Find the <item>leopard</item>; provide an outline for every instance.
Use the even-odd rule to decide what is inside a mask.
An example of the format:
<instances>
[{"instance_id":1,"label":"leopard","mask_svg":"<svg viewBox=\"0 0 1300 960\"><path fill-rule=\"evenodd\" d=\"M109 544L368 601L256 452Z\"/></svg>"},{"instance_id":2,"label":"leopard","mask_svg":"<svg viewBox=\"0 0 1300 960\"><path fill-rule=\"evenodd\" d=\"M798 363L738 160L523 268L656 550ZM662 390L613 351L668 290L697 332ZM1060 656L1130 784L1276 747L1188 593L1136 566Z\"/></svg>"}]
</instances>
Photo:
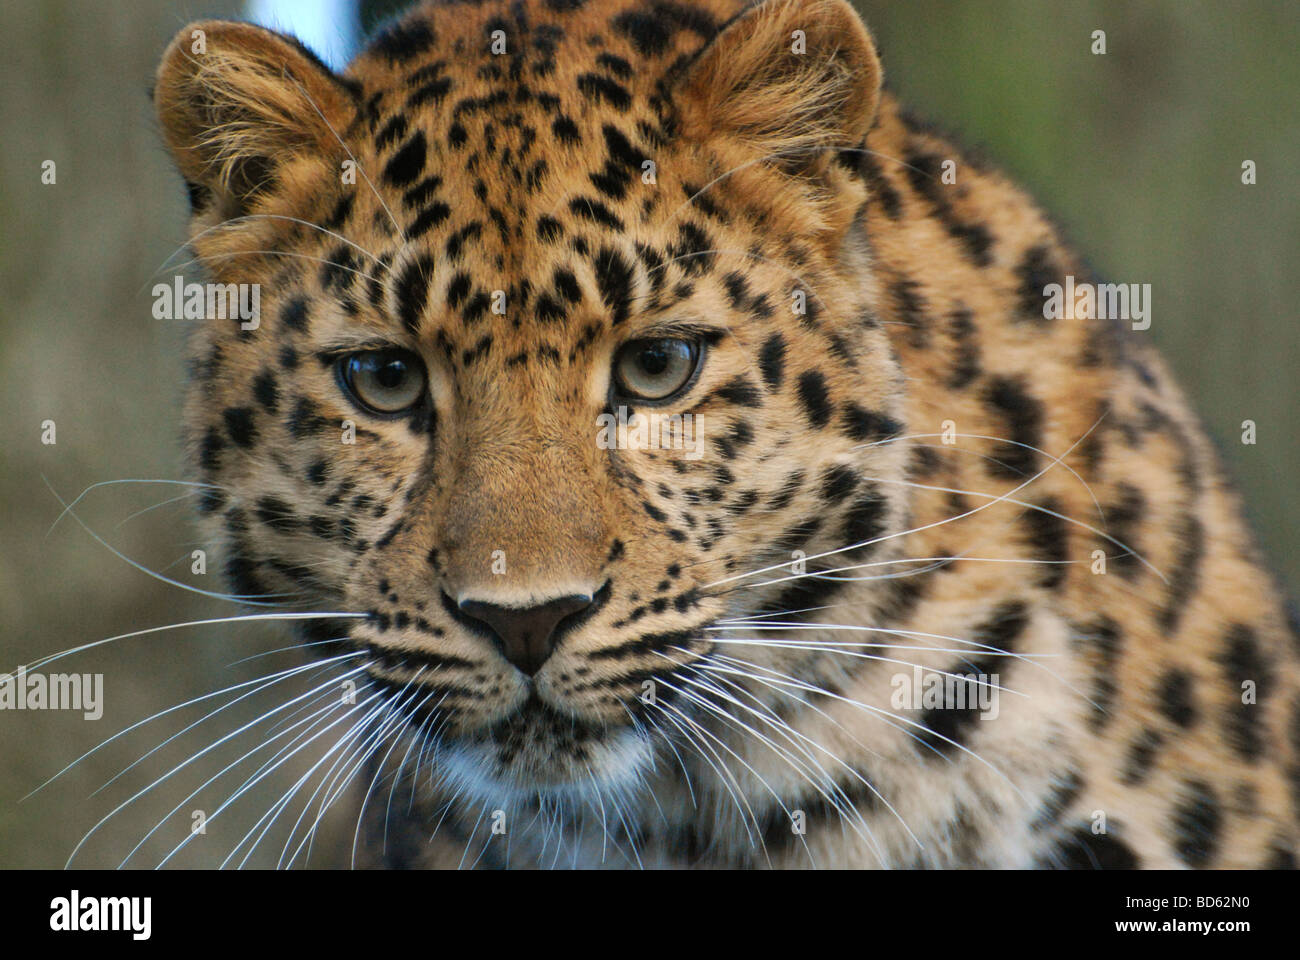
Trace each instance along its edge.
<instances>
[{"instance_id":1,"label":"leopard","mask_svg":"<svg viewBox=\"0 0 1300 960\"><path fill-rule=\"evenodd\" d=\"M202 20L182 29L163 54L152 92L159 130L189 195L189 249L213 283L257 285L259 316L199 322L191 335L182 425L204 539L218 548L233 599L281 612L337 687L315 730L347 752L365 830L359 865L380 868L1294 869L1300 825L1300 631L1294 609L1255 541L1220 453L1141 325L1102 309L1051 310L1051 293L1098 280L1023 188L901 105L862 17L844 0L433 0L386 22L346 68L333 71L294 37L248 23Z\"/></svg>"}]
</instances>

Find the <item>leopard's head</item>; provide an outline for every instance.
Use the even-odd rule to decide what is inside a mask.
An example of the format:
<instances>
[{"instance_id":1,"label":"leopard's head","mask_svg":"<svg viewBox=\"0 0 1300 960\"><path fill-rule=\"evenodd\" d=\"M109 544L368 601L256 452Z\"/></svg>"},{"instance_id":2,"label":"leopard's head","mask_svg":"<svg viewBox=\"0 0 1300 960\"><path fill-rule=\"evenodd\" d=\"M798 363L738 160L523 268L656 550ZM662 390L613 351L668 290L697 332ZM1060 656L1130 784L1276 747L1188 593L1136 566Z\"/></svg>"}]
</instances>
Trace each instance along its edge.
<instances>
[{"instance_id":1,"label":"leopard's head","mask_svg":"<svg viewBox=\"0 0 1300 960\"><path fill-rule=\"evenodd\" d=\"M768 615L795 616L820 604L822 589L889 555L903 522L900 371L872 306L877 285L859 215L869 193L859 160L880 96L880 67L865 27L844 0L526 2L422 7L382 32L341 76L289 38L250 25L208 21L184 28L164 55L154 94L164 136L190 190L194 254L214 283L259 285L259 317L203 320L194 332L186 424L210 533L222 543L234 593L287 609L361 615L313 623L312 642L336 641L369 701L424 714L441 742L449 776L476 793L572 791L637 781L663 741L710 722L698 671L755 673L778 685L829 667L807 646L744 646ZM771 693L752 678L726 680L763 699ZM893 597L882 577L879 604Z\"/></svg>"}]
</instances>

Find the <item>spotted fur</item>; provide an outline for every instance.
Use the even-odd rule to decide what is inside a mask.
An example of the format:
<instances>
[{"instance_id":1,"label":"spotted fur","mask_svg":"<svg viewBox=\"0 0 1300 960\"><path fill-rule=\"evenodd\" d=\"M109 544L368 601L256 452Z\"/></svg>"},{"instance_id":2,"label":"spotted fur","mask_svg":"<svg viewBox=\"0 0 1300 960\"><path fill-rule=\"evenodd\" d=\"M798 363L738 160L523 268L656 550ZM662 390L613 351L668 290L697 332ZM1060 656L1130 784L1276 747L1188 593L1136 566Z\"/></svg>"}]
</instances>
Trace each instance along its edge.
<instances>
[{"instance_id":1,"label":"spotted fur","mask_svg":"<svg viewBox=\"0 0 1300 960\"><path fill-rule=\"evenodd\" d=\"M426 4L383 30L343 74L334 75L292 39L241 23L205 22L184 29L162 59L155 96L163 134L190 189L194 251L214 280L262 284L261 325L214 321L195 332L185 422L207 525L237 595L366 617L315 626L307 638L366 653L365 689L389 698L437 769L411 812L393 811L370 855L386 865L617 863L711 866L1292 867L1300 802L1299 641L1207 437L1163 364L1139 336L1104 321L1043 319L1043 287L1088 272L1022 191L899 109L863 24L843 0L492 0ZM671 411L701 417L707 453L599 449L595 419L610 406L610 360L620 343L664 331L689 331L708 346L698 379ZM340 354L379 343L415 350L429 368L429 401L401 418L374 418L349 402L332 371ZM517 671L459 598L521 607L575 592L595 601L568 621L535 679ZM892 676L922 669L999 677L1000 713L891 705ZM500 809L510 843L485 829ZM956 161L957 184L942 182L943 161Z\"/></svg>"}]
</instances>

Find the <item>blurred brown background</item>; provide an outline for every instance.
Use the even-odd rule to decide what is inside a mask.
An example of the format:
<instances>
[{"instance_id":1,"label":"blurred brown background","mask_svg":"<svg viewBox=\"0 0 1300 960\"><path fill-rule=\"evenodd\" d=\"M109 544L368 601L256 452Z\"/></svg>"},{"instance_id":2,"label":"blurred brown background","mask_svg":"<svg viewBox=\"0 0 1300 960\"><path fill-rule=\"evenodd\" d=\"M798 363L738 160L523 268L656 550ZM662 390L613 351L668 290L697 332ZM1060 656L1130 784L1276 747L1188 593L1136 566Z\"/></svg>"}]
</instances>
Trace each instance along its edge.
<instances>
[{"instance_id":1,"label":"blurred brown background","mask_svg":"<svg viewBox=\"0 0 1300 960\"><path fill-rule=\"evenodd\" d=\"M1300 581L1292 494L1300 453L1297 430L1300 278L1300 179L1295 176L1300 7L1274 0L1041 3L1037 0L863 0L892 85L916 110L983 150L1032 190L1103 277L1154 285L1153 338L1171 359L1240 484L1265 547L1293 591ZM181 329L150 316L152 275L184 237L185 195L154 134L147 92L156 59L171 35L192 18L238 15L238 3L165 3L154 0L9 0L0 7L0 286L0 387L10 426L0 452L3 548L0 552L0 671L64 648L147 627L239 612L229 605L166 586L127 566L66 518L46 537L60 507L42 477L66 500L100 480L182 478L177 444ZM100 784L204 712L195 708L159 719L112 744L27 801L18 799L102 739L173 704L301 662L291 651L232 666L232 662L288 645L287 631L244 625L188 628L125 640L60 661L58 669L105 673L106 713L95 723L69 713L0 713L0 866L61 866L85 831L151 781L274 701L252 699L159 751L96 796ZM184 488L122 484L93 490L77 508L87 523L127 555L188 584L220 590L215 577L190 576L191 504L185 499L132 518L133 513L185 493ZM73 865L114 866L177 804L181 809L129 862L150 867L187 836L191 809L213 810L245 777L224 779L186 801L186 794L260 740L244 740L240 749L219 748L114 817L79 854ZM257 798L213 822L173 864L217 864L293 778L281 772L264 783ZM346 866L353 825L346 813L331 819L311 863ZM249 863L273 865L284 839L281 830ZM1241 163L1250 158L1259 167L1256 187L1240 184ZM1240 444L1240 423L1257 421L1258 445ZM1090 54L1090 33L1106 30L1108 55ZM40 423L57 422L57 445L40 444ZM44 160L57 163L57 184L39 182Z\"/></svg>"}]
</instances>

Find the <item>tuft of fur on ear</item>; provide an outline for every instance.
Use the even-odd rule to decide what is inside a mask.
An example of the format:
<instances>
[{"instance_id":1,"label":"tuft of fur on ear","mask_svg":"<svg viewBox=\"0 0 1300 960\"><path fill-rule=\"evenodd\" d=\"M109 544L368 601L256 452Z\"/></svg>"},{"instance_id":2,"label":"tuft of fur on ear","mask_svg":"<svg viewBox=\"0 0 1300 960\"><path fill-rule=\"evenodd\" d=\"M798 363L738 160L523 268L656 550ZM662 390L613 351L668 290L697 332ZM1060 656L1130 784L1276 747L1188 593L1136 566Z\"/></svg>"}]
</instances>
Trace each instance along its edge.
<instances>
[{"instance_id":1,"label":"tuft of fur on ear","mask_svg":"<svg viewBox=\"0 0 1300 960\"><path fill-rule=\"evenodd\" d=\"M157 72L154 100L163 135L197 205L215 197L224 217L241 213L284 171L309 158L322 171L326 162L346 156L338 137L356 114L356 105L348 87L301 44L280 34L248 24L222 21L195 22L181 30L166 49Z\"/></svg>"},{"instance_id":2,"label":"tuft of fur on ear","mask_svg":"<svg viewBox=\"0 0 1300 960\"><path fill-rule=\"evenodd\" d=\"M762 0L729 23L686 69L676 87L675 99L680 106L686 135L707 140L726 136L753 154L789 169L810 172L823 169L838 148L860 147L871 125L880 97L881 67L865 25L845 0Z\"/></svg>"}]
</instances>

